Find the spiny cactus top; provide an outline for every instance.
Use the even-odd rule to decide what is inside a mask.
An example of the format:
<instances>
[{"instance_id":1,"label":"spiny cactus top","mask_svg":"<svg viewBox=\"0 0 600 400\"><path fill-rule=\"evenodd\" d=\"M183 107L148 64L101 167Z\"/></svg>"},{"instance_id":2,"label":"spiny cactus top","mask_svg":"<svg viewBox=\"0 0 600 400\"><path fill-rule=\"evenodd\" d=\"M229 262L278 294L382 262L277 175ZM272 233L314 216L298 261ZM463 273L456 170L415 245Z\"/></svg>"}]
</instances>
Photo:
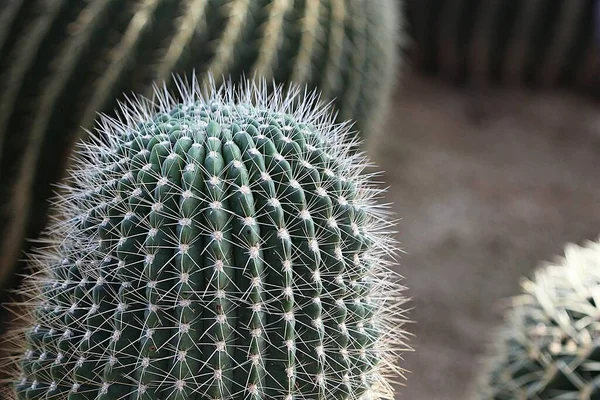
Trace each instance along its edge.
<instances>
[{"instance_id":1,"label":"spiny cactus top","mask_svg":"<svg viewBox=\"0 0 600 400\"><path fill-rule=\"evenodd\" d=\"M193 86L182 86L182 103L160 93L154 106L143 100L123 109L121 120L104 119L98 139L83 146L65 193L57 199L58 220L49 230L49 246L33 257L39 272L27 279L29 326L12 341L19 347L18 370L13 393L14 399L328 399L393 398L390 378L403 371L395 364L403 345L401 287L387 265L395 247L387 211L375 201L381 193L364 173L365 159L351 148L355 144L346 124L335 124L327 107L318 106L314 94L299 98L297 89L284 97L277 87L269 97L265 85L237 88L227 85L202 97Z\"/></svg>"},{"instance_id":2,"label":"spiny cactus top","mask_svg":"<svg viewBox=\"0 0 600 400\"><path fill-rule=\"evenodd\" d=\"M494 357L489 360L489 368L482 380L476 398L484 400L561 400L565 399L582 400L600 399L600 241L588 243L586 247L567 245L565 252L565 258L536 272L533 280L525 280L523 284L524 294L515 298L507 317L507 324L500 333Z\"/></svg>"},{"instance_id":3,"label":"spiny cactus top","mask_svg":"<svg viewBox=\"0 0 600 400\"><path fill-rule=\"evenodd\" d=\"M61 178L73 144L84 128L91 129L98 112L113 111L116 99L124 93L151 94L151 82L169 80L172 73L187 74L194 70L199 73L210 70L216 78L231 75L234 80L243 75L261 77L281 83L293 82L319 89L327 100L335 99L341 120L357 120L356 128L364 134L374 131L384 109L396 75L397 33L397 0L12 0L2 0L0 7L0 286L9 277L22 253L25 238L35 238L45 224L48 198L52 195L52 184Z\"/></svg>"}]
</instances>

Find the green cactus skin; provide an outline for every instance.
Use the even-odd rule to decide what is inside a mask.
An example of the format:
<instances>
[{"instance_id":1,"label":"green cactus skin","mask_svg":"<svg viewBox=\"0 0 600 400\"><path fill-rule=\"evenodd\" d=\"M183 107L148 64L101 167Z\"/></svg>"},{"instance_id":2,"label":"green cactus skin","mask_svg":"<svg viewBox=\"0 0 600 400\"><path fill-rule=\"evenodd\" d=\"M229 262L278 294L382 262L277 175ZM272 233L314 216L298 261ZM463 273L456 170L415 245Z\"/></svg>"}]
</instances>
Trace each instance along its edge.
<instances>
[{"instance_id":1,"label":"green cactus skin","mask_svg":"<svg viewBox=\"0 0 600 400\"><path fill-rule=\"evenodd\" d=\"M322 90L324 99L334 99L341 120L357 120L356 128L365 134L376 130L381 119L396 75L399 22L396 0L13 0L0 4L0 204L0 284L6 286L25 245L24 238L36 238L46 224L47 200L52 194L52 184L62 177L73 145L82 133L81 127L91 129L98 113L111 111L122 93L151 94L151 82L171 81L171 74L211 71L215 77L233 76L263 77L281 83L293 82Z\"/></svg>"},{"instance_id":2,"label":"green cactus skin","mask_svg":"<svg viewBox=\"0 0 600 400\"><path fill-rule=\"evenodd\" d=\"M319 104L315 93L300 97L297 88L284 95L281 87L269 91L264 83L236 87L228 83L201 96L195 78L191 85L180 82L181 95L173 97L157 90L155 101L134 100L122 108L121 119L103 118L99 134L81 146L77 163L56 202L58 221L49 228L48 244L32 256L35 272L24 284L28 294L29 326L12 339L18 349L13 399L96 399L194 400L199 399L393 399L392 379L403 372L396 364L404 345L402 288L390 266L396 246L387 209L376 202L382 193L362 171L367 165L347 124L336 124L330 109Z\"/></svg>"},{"instance_id":3,"label":"green cactus skin","mask_svg":"<svg viewBox=\"0 0 600 400\"><path fill-rule=\"evenodd\" d=\"M565 257L556 263L539 269L532 280L525 280L522 285L523 294L514 298L512 307L507 314L507 323L500 333L494 354L473 398L484 400L561 400L565 399L580 400L591 400L600 398L600 324L598 320L600 303L600 240L581 247L571 244L565 248Z\"/></svg>"},{"instance_id":4,"label":"green cactus skin","mask_svg":"<svg viewBox=\"0 0 600 400\"><path fill-rule=\"evenodd\" d=\"M525 83L535 86L546 86L561 85L576 86L598 95L600 87L598 76L600 70L599 31L596 0L427 0L408 0L407 4L409 24L412 28L416 43L417 63L423 70L439 74L457 81L485 84L494 81L516 84Z\"/></svg>"}]
</instances>

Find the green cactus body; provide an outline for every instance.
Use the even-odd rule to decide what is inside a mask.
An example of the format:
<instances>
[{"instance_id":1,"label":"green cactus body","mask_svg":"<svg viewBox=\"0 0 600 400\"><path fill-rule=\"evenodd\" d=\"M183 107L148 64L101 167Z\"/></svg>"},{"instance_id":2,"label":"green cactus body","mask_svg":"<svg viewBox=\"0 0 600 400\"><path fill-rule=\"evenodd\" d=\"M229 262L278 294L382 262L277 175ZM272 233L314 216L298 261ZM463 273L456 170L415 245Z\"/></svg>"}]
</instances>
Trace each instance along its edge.
<instances>
[{"instance_id":1,"label":"green cactus body","mask_svg":"<svg viewBox=\"0 0 600 400\"><path fill-rule=\"evenodd\" d=\"M480 84L494 81L509 82L514 84L526 83L536 86L569 85L597 94L599 87L598 72L600 68L598 9L596 0L575 0L571 1L551 0L408 0L409 24L414 30L418 63L424 70L437 73L461 82L468 81Z\"/></svg>"},{"instance_id":2,"label":"green cactus body","mask_svg":"<svg viewBox=\"0 0 600 400\"><path fill-rule=\"evenodd\" d=\"M484 400L560 400L564 399L591 400L600 398L600 325L598 321L600 301L600 241L588 243L586 247L567 245L565 252L565 257L555 264L539 269L532 280L525 280L522 285L523 294L514 298L512 307L507 314L507 324L500 332L493 357L489 359L485 374L481 378L474 398Z\"/></svg>"},{"instance_id":3,"label":"green cactus body","mask_svg":"<svg viewBox=\"0 0 600 400\"><path fill-rule=\"evenodd\" d=\"M398 22L396 0L20 0L0 4L0 204L0 283L5 284L22 250L24 238L36 238L46 222L47 200L52 194L51 184L61 179L73 144L85 132L79 128L91 129L98 113L113 110L119 95L132 93L151 94L151 82L171 81L171 74L201 73L210 70L215 77L232 76L234 80L242 76L272 79L280 83L293 82L322 90L324 100L334 100L341 120L357 120L356 128L366 134L376 130L395 79Z\"/></svg>"},{"instance_id":4,"label":"green cactus body","mask_svg":"<svg viewBox=\"0 0 600 400\"><path fill-rule=\"evenodd\" d=\"M202 98L195 90L184 90L182 103L159 93L158 106L138 105L124 110L122 121L103 119L101 134L110 144L96 140L83 146L65 194L57 199L59 221L49 230L50 244L35 257L40 272L26 281L27 292L35 293L29 305L32 326L14 340L21 352L13 397L18 400L49 399L182 399L329 399L394 398L388 379L400 370L395 364L403 340L400 286L387 264L396 244L387 231L386 211L374 202L380 193L361 172L366 162L354 151L348 125L335 125L327 108L316 107L315 95L296 102L297 90L283 97L279 88L268 99L266 86L246 86L239 90L227 85Z\"/></svg>"}]
</instances>

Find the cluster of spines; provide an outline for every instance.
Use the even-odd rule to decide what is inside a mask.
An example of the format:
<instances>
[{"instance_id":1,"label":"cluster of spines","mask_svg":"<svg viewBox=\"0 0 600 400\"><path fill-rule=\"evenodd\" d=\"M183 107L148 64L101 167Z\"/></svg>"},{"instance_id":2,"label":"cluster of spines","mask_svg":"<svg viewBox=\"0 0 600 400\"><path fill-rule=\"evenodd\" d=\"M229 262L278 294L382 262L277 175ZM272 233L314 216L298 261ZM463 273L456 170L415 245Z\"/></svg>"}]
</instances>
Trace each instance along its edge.
<instances>
[{"instance_id":1,"label":"cluster of spines","mask_svg":"<svg viewBox=\"0 0 600 400\"><path fill-rule=\"evenodd\" d=\"M54 225L49 247L38 256L39 273L27 282L33 295L29 307L34 328L14 340L20 347L20 379L16 387L16 398L52 398L69 393L69 399L134 398L158 399L295 398L355 399L367 396L393 398L388 375L402 371L394 363L403 340L400 289L387 267L387 255L395 249L384 210L374 202L382 191L370 185L362 156L350 150L353 145L346 125L335 125L326 108L314 109L314 95L298 105L295 93L284 98L278 90L268 99L264 85L236 91L229 85L205 99L194 90L182 93L188 100L178 105L169 96L159 95L157 107L138 105L124 111L125 123L105 118L102 131L112 142L107 146L99 141L85 146L66 194L57 201L61 219Z\"/></svg>"},{"instance_id":2,"label":"cluster of spines","mask_svg":"<svg viewBox=\"0 0 600 400\"><path fill-rule=\"evenodd\" d=\"M474 0L413 0L408 2L409 17L416 43L417 62L425 70L438 73L461 82L487 83L493 81L509 82L514 84L527 83L537 86L568 85L580 87L597 95L600 83L597 77L600 66L600 58L597 2L593 0L576 0L572 1L550 0L546 1L530 0L496 0L483 2Z\"/></svg>"},{"instance_id":3,"label":"cluster of spines","mask_svg":"<svg viewBox=\"0 0 600 400\"><path fill-rule=\"evenodd\" d=\"M565 256L556 262L539 268L532 279L524 279L522 285L523 293L513 298L512 304L506 315L506 323L498 333L493 351L480 376L472 398L484 400L507 400L511 399L552 400L566 399L591 400L600 396L598 363L600 351L600 325L598 321L600 302L597 297L600 292L600 240L581 246L570 244L565 247Z\"/></svg>"},{"instance_id":4,"label":"cluster of spines","mask_svg":"<svg viewBox=\"0 0 600 400\"><path fill-rule=\"evenodd\" d=\"M215 77L230 75L235 79L243 75L305 85L322 90L325 99L335 99L342 120L355 119L359 130L365 133L375 130L394 80L397 38L396 3L391 0L152 0L127 1L34 0L4 2L0 7L0 156L2 212L0 235L0 282L6 279L12 271L25 237L36 238L46 221L46 203L52 192L50 184L62 177L72 147L83 131L79 127L90 129L98 113L112 110L122 93L136 92L147 95L151 93L151 82L169 81L173 72L183 74L210 70Z\"/></svg>"}]
</instances>

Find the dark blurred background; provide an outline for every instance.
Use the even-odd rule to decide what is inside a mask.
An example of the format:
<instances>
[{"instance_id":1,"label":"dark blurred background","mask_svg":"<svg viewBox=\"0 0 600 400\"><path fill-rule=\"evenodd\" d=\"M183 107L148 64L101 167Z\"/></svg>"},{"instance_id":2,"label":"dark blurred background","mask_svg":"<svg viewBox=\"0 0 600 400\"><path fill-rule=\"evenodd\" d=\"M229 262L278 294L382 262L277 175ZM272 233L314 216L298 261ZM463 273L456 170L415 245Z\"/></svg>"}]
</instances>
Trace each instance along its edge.
<instances>
[{"instance_id":1,"label":"dark blurred background","mask_svg":"<svg viewBox=\"0 0 600 400\"><path fill-rule=\"evenodd\" d=\"M404 5L411 45L408 49L412 65L427 73L439 75L458 83L479 85L491 82L504 85L514 85L523 84L529 87L546 88L555 86L576 88L585 93L596 95L600 94L600 31L598 21L600 17L600 1L596 0L406 0Z\"/></svg>"},{"instance_id":2,"label":"dark blurred background","mask_svg":"<svg viewBox=\"0 0 600 400\"><path fill-rule=\"evenodd\" d=\"M408 326L416 352L406 354L406 368L410 370L406 387L399 389L397 399L467 400L488 344L502 318L502 300L519 292L519 277L530 274L538 264L561 255L566 242L582 243L600 236L600 110L597 99L599 84L596 1L584 0L414 0L406 2L412 38L391 112L383 131L370 142L371 157L385 170L384 182L391 186L389 196L400 218L398 237L406 253L401 256L399 270L403 274L413 308L409 317L417 322Z\"/></svg>"}]
</instances>

